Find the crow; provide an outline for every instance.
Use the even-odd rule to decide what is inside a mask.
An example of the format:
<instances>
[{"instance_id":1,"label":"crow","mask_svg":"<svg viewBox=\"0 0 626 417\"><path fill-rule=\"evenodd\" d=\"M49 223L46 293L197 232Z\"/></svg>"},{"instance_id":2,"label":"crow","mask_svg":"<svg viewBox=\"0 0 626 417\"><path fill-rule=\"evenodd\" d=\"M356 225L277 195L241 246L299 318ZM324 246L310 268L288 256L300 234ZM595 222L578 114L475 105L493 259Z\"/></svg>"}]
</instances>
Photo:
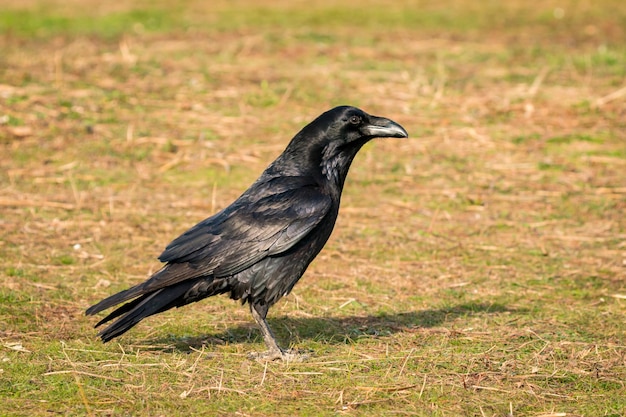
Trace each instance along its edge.
<instances>
[{"instance_id":1,"label":"crow","mask_svg":"<svg viewBox=\"0 0 626 417\"><path fill-rule=\"evenodd\" d=\"M270 307L290 292L328 240L338 215L342 190L350 166L357 153L365 143L376 137L408 138L406 130L394 121L370 115L354 106L339 106L322 114L296 134L284 151L240 197L224 209L194 226L170 243L158 258L165 265L144 282L104 299L86 310L88 316L127 301L94 326L118 319L98 334L104 343L123 334L146 317L195 302L219 294L230 293L231 298L249 304L251 314L259 326L268 351L255 356L267 360L295 360L297 355L279 347L266 319Z\"/></svg>"}]
</instances>

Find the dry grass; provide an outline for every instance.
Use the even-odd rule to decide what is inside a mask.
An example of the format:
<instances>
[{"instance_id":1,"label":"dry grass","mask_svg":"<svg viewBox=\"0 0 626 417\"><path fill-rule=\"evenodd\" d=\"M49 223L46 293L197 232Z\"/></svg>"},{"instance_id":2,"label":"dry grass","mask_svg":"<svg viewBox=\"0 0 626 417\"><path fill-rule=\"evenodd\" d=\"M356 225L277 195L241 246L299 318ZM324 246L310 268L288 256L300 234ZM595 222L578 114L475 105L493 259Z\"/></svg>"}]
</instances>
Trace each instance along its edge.
<instances>
[{"instance_id":1,"label":"dry grass","mask_svg":"<svg viewBox=\"0 0 626 417\"><path fill-rule=\"evenodd\" d=\"M40 16L91 16L95 31L43 25L40 32L5 31L0 38L0 214L0 388L3 399L0 414L157 415L207 414L278 415L364 415L580 416L621 415L626 407L626 284L626 129L624 11L619 2L546 4L541 11L519 2L479 7L463 2L423 4L421 15L404 3L385 8L377 25L375 1L362 11L362 26L350 20L350 9L315 2L309 14L265 6L259 11L228 4L158 5L160 26L100 33L100 25L142 5L55 10L39 2L10 4L4 15L40 8ZM409 141L380 140L367 146L356 159L347 185L339 222L328 245L292 293L270 311L271 323L282 340L315 353L303 364L258 363L247 359L247 352L263 347L248 312L225 298L217 298L147 320L115 343L101 345L83 311L96 300L139 281L160 266L154 258L175 235L237 198L302 125L333 105L348 103L396 120L409 130ZM482 13L502 17L493 24L476 18ZM219 17L233 17L231 29Z\"/></svg>"}]
</instances>

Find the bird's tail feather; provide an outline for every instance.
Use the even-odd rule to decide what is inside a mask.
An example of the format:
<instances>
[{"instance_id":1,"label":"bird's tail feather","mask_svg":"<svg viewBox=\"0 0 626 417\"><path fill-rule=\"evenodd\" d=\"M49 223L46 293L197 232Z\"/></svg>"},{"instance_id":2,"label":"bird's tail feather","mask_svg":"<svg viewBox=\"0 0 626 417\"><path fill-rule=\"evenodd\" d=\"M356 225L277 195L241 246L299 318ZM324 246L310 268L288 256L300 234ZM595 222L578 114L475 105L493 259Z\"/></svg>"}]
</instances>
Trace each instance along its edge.
<instances>
[{"instance_id":1,"label":"bird's tail feather","mask_svg":"<svg viewBox=\"0 0 626 417\"><path fill-rule=\"evenodd\" d=\"M128 289L112 295L104 299L98 303L88 308L85 313L87 315L94 315L100 312L123 302L142 295L144 284L144 282ZM99 323L100 324L109 320L122 313L117 313L119 314L111 316ZM113 314L121 309L119 309L112 313ZM127 304L121 308L127 307ZM150 295L149 293L144 295Z\"/></svg>"},{"instance_id":2,"label":"bird's tail feather","mask_svg":"<svg viewBox=\"0 0 626 417\"><path fill-rule=\"evenodd\" d=\"M130 311L141 302L146 298L153 294L145 294L145 295L125 304L111 312L111 313L97 323L94 327L97 328L103 324L108 322Z\"/></svg>"},{"instance_id":3,"label":"bird's tail feather","mask_svg":"<svg viewBox=\"0 0 626 417\"><path fill-rule=\"evenodd\" d=\"M120 318L98 334L104 343L124 333L133 327L146 317L165 311L173 307L178 306L177 300L185 294L193 283L193 281L189 282L184 282L174 286L161 289L155 291L144 295L122 306L115 310L96 325L97 327L117 317L121 316Z\"/></svg>"},{"instance_id":4,"label":"bird's tail feather","mask_svg":"<svg viewBox=\"0 0 626 417\"><path fill-rule=\"evenodd\" d=\"M186 263L182 264L168 264L154 274L146 281L118 293L111 295L98 303L90 307L86 311L86 315L93 315L114 306L138 297L151 294L162 288L174 286L178 283L182 283L200 277L208 277L208 275L204 275L194 267L189 264Z\"/></svg>"}]
</instances>

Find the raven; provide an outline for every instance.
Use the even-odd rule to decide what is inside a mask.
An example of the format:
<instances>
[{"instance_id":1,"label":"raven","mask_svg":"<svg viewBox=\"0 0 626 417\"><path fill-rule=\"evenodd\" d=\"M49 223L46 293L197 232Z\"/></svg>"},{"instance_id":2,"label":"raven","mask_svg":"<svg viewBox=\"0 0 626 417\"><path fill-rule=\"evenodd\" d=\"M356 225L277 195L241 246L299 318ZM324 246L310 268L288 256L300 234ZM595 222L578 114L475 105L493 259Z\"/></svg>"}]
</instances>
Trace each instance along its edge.
<instances>
[{"instance_id":1,"label":"raven","mask_svg":"<svg viewBox=\"0 0 626 417\"><path fill-rule=\"evenodd\" d=\"M97 327L113 319L118 319L98 334L106 342L124 333L146 317L195 302L217 294L230 293L230 298L249 303L251 313L261 330L268 351L256 356L268 360L293 360L295 355L279 347L266 320L268 309L282 297L289 293L327 241L337 219L341 194L349 168L356 154L365 143L376 137L407 138L408 134L403 127L389 119L370 115L355 107L341 106L325 112L305 127L293 138L284 151L240 197L223 210L197 224L170 243L158 259L166 265L144 282L105 299L85 310L89 316L127 301L98 323Z\"/></svg>"}]
</instances>

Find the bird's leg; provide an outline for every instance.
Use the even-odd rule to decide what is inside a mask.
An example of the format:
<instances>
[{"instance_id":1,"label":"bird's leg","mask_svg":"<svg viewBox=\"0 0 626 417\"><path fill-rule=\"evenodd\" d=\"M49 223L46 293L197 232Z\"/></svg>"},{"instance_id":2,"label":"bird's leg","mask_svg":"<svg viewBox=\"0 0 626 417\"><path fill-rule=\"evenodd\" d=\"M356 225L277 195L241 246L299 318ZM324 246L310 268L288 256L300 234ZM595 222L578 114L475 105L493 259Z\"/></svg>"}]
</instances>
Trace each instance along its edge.
<instances>
[{"instance_id":1,"label":"bird's leg","mask_svg":"<svg viewBox=\"0 0 626 417\"><path fill-rule=\"evenodd\" d=\"M261 353L253 353L249 356L253 358L267 361L271 361L279 359L286 362L295 361L302 361L306 357L295 353L286 351L278 346L276 339L265 318L261 316L252 303L250 303L250 307L251 313L260 328L264 341L268 348L268 351Z\"/></svg>"}]
</instances>

